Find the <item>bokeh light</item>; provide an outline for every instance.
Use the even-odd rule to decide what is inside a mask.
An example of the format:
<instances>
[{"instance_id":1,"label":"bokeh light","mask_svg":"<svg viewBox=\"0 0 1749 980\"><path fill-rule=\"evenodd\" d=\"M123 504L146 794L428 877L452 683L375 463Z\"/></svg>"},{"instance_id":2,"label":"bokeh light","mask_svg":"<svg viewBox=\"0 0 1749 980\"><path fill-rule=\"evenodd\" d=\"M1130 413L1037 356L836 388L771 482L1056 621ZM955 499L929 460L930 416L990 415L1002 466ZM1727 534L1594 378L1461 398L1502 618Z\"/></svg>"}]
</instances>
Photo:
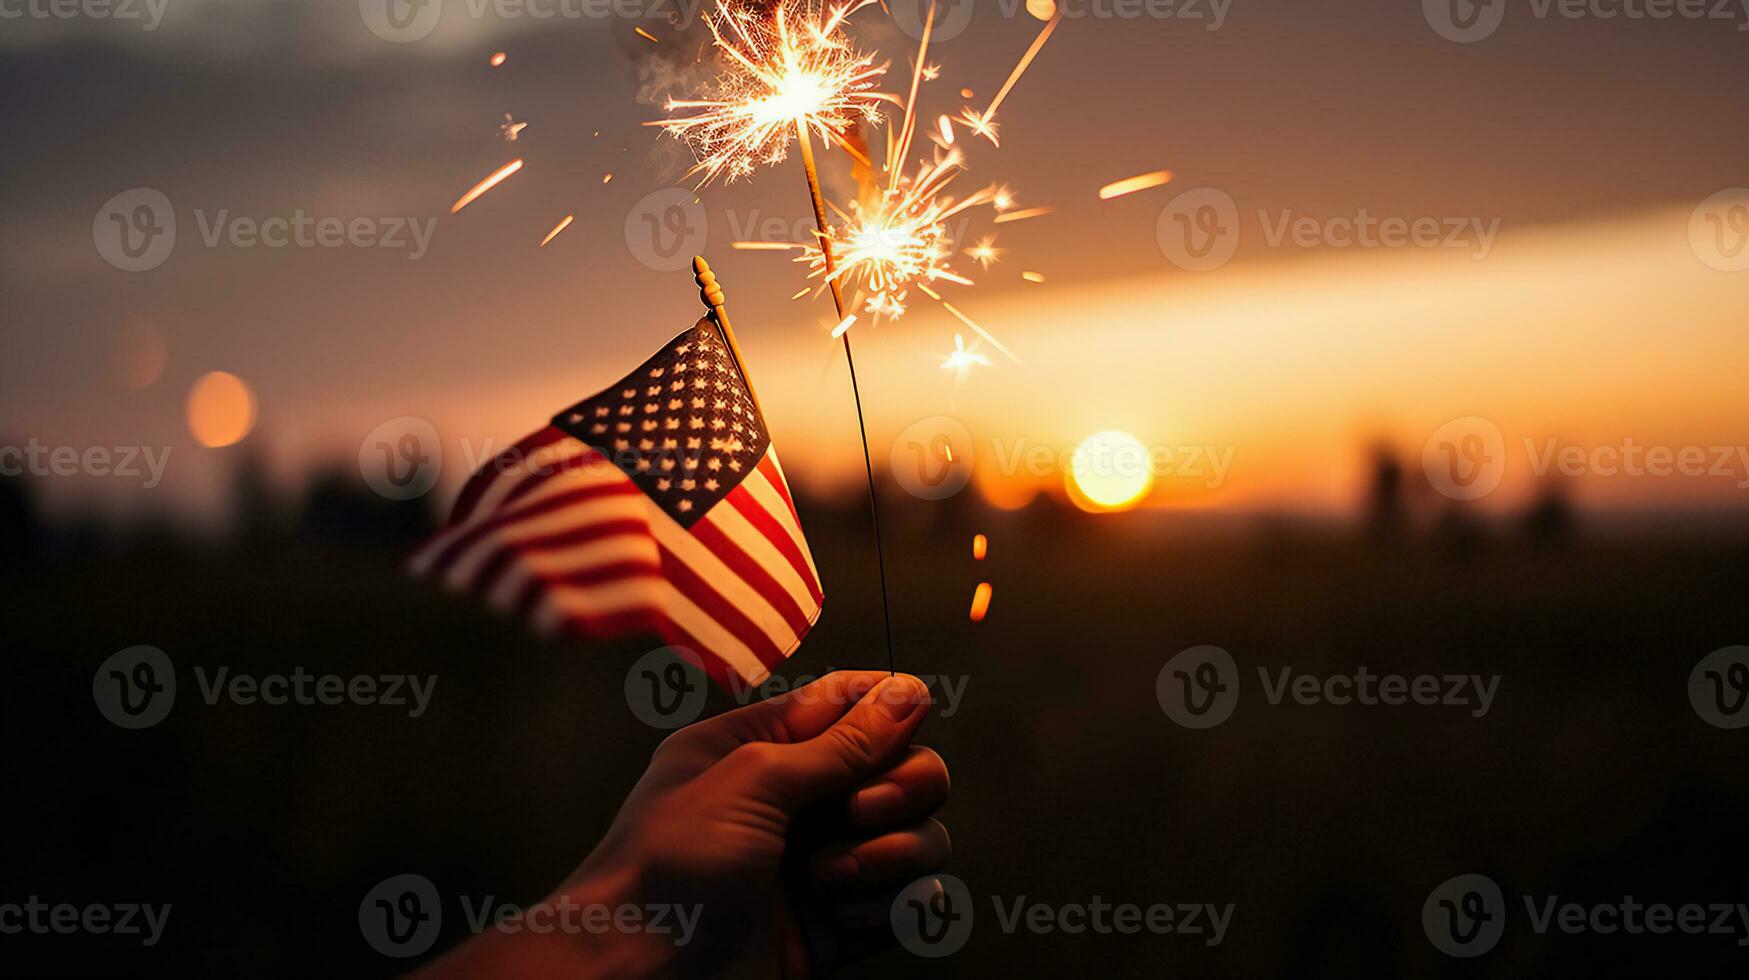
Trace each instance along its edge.
<instances>
[{"instance_id":1,"label":"bokeh light","mask_svg":"<svg viewBox=\"0 0 1749 980\"><path fill-rule=\"evenodd\" d=\"M1075 450L1065 482L1070 498L1082 509L1097 513L1129 510L1138 504L1152 488L1153 480L1147 448L1134 435L1118 430L1104 430L1089 436Z\"/></svg>"},{"instance_id":2,"label":"bokeh light","mask_svg":"<svg viewBox=\"0 0 1749 980\"><path fill-rule=\"evenodd\" d=\"M257 412L256 398L250 387L238 377L227 372L215 371L201 376L190 389L186 405L187 424L190 432L201 445L210 448L218 448L235 444L245 438L253 430Z\"/></svg>"}]
</instances>

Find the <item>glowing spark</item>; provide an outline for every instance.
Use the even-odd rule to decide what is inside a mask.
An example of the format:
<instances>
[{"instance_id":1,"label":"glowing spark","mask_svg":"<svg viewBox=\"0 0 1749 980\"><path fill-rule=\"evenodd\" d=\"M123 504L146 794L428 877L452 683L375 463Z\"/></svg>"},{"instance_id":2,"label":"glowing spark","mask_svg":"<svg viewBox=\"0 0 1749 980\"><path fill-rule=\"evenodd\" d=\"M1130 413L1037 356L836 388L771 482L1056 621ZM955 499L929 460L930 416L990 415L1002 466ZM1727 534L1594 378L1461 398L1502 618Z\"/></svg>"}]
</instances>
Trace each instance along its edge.
<instances>
[{"instance_id":1,"label":"glowing spark","mask_svg":"<svg viewBox=\"0 0 1749 980\"><path fill-rule=\"evenodd\" d=\"M659 43L657 38L642 27L635 28L635 33L653 43Z\"/></svg>"},{"instance_id":2,"label":"glowing spark","mask_svg":"<svg viewBox=\"0 0 1749 980\"><path fill-rule=\"evenodd\" d=\"M979 240L975 246L964 252L974 260L979 262L982 268L987 270L991 264L996 263L1007 250L995 247L994 242L994 236L987 236Z\"/></svg>"},{"instance_id":3,"label":"glowing spark","mask_svg":"<svg viewBox=\"0 0 1749 980\"><path fill-rule=\"evenodd\" d=\"M523 167L523 159L516 159L498 170L477 184L456 201L451 210L452 215L457 213Z\"/></svg>"},{"instance_id":4,"label":"glowing spark","mask_svg":"<svg viewBox=\"0 0 1749 980\"><path fill-rule=\"evenodd\" d=\"M609 172L603 175L602 182L603 185L610 183L614 177L613 173Z\"/></svg>"},{"instance_id":5,"label":"glowing spark","mask_svg":"<svg viewBox=\"0 0 1749 980\"><path fill-rule=\"evenodd\" d=\"M529 125L525 122L521 123L516 122L511 114L505 113L505 121L500 127L501 134L507 142L516 142L520 134Z\"/></svg>"},{"instance_id":6,"label":"glowing spark","mask_svg":"<svg viewBox=\"0 0 1749 980\"><path fill-rule=\"evenodd\" d=\"M567 215L549 232L541 242L539 247L543 248L555 238L571 224L574 219L574 215Z\"/></svg>"},{"instance_id":7,"label":"glowing spark","mask_svg":"<svg viewBox=\"0 0 1749 980\"><path fill-rule=\"evenodd\" d=\"M799 299L809 294L812 290L810 287L805 287L798 291L790 297L792 301Z\"/></svg>"},{"instance_id":8,"label":"glowing spark","mask_svg":"<svg viewBox=\"0 0 1749 980\"><path fill-rule=\"evenodd\" d=\"M841 29L847 16L875 0L848 0L828 9L816 10L814 0L780 0L769 13L751 0L716 0L716 10L706 19L725 68L700 99L668 101L667 110L694 110L692 115L651 122L690 145L698 161L688 174L703 174L700 186L722 176L727 182L750 174L757 164L782 162L800 123L828 142L857 120L880 121L880 104L897 100L873 89L887 68L853 47Z\"/></svg>"},{"instance_id":9,"label":"glowing spark","mask_svg":"<svg viewBox=\"0 0 1749 980\"><path fill-rule=\"evenodd\" d=\"M913 177L904 178L869 205L854 200L843 224L834 228L831 244L836 269L823 281L844 280L872 294L865 306L871 313L897 320L904 312L903 300L910 286L945 281L969 286L973 283L950 268L953 241L946 222L967 209L989 203L994 192L988 187L959 200L944 192L963 167L959 152L951 150L939 163L921 165ZM819 243L806 245L797 261L809 263L812 276L826 276L824 251Z\"/></svg>"},{"instance_id":10,"label":"glowing spark","mask_svg":"<svg viewBox=\"0 0 1749 980\"><path fill-rule=\"evenodd\" d=\"M736 250L763 251L787 250L804 247L793 243L761 241L736 241L731 243L731 248Z\"/></svg>"},{"instance_id":11,"label":"glowing spark","mask_svg":"<svg viewBox=\"0 0 1749 980\"><path fill-rule=\"evenodd\" d=\"M1026 7L1028 13L1040 21L1048 21L1057 13L1057 5L1054 0L1027 0Z\"/></svg>"},{"instance_id":12,"label":"glowing spark","mask_svg":"<svg viewBox=\"0 0 1749 980\"><path fill-rule=\"evenodd\" d=\"M987 356L978 351L979 341L975 341L971 348L966 348L962 334L955 334L955 350L947 355L940 365L941 369L955 371L955 385L963 383L972 366L991 367L991 362Z\"/></svg>"},{"instance_id":13,"label":"glowing spark","mask_svg":"<svg viewBox=\"0 0 1749 980\"><path fill-rule=\"evenodd\" d=\"M975 97L975 94L973 90L969 88L962 88L960 91L961 98L970 99Z\"/></svg>"},{"instance_id":14,"label":"glowing spark","mask_svg":"<svg viewBox=\"0 0 1749 980\"><path fill-rule=\"evenodd\" d=\"M850 329L856 322L858 318L856 314L850 314L843 321L834 328L831 334L832 339L837 339Z\"/></svg>"},{"instance_id":15,"label":"glowing spark","mask_svg":"<svg viewBox=\"0 0 1749 980\"><path fill-rule=\"evenodd\" d=\"M970 618L972 622L981 622L986 618L992 598L993 588L989 582L981 582L976 587L970 610Z\"/></svg>"},{"instance_id":16,"label":"glowing spark","mask_svg":"<svg viewBox=\"0 0 1749 980\"><path fill-rule=\"evenodd\" d=\"M1052 213L1055 209L1049 205L1022 210L1005 212L997 216L994 220L996 224L1024 220Z\"/></svg>"},{"instance_id":17,"label":"glowing spark","mask_svg":"<svg viewBox=\"0 0 1749 980\"><path fill-rule=\"evenodd\" d=\"M1062 10L1056 10L1025 53L989 105L980 115L967 108L966 112L967 124L972 131L989 139L993 145L999 146L994 118L998 109L1011 90L1028 68L1063 18Z\"/></svg>"},{"instance_id":18,"label":"glowing spark","mask_svg":"<svg viewBox=\"0 0 1749 980\"><path fill-rule=\"evenodd\" d=\"M938 118L938 124L941 136L946 145L950 146L954 143L955 135L952 123L949 117L944 114Z\"/></svg>"},{"instance_id":19,"label":"glowing spark","mask_svg":"<svg viewBox=\"0 0 1749 980\"><path fill-rule=\"evenodd\" d=\"M503 50L492 55L489 61L490 66L495 68L500 67L506 63L507 59L507 55Z\"/></svg>"},{"instance_id":20,"label":"glowing spark","mask_svg":"<svg viewBox=\"0 0 1749 980\"><path fill-rule=\"evenodd\" d=\"M984 560L987 554L988 548L988 540L985 534L979 533L974 536L972 544L972 551L974 560Z\"/></svg>"},{"instance_id":21,"label":"glowing spark","mask_svg":"<svg viewBox=\"0 0 1749 980\"><path fill-rule=\"evenodd\" d=\"M1014 202L1011 190L1005 186L999 186L996 190L993 200L993 206L999 211L1007 211L1013 206Z\"/></svg>"},{"instance_id":22,"label":"glowing spark","mask_svg":"<svg viewBox=\"0 0 1749 980\"><path fill-rule=\"evenodd\" d=\"M1160 170L1112 182L1100 188L1098 197L1102 200L1108 200L1165 184L1172 180L1173 174L1168 170Z\"/></svg>"},{"instance_id":23,"label":"glowing spark","mask_svg":"<svg viewBox=\"0 0 1749 980\"><path fill-rule=\"evenodd\" d=\"M944 299L927 285L919 283L918 288L940 304L945 310L958 319L1005 356L1017 364L1022 363L1019 358L995 337L952 304Z\"/></svg>"},{"instance_id":24,"label":"glowing spark","mask_svg":"<svg viewBox=\"0 0 1749 980\"><path fill-rule=\"evenodd\" d=\"M1026 271L1022 273L1022 278L1028 282L1039 283L1043 283L1045 279L1044 275L1040 273L1031 271Z\"/></svg>"},{"instance_id":25,"label":"glowing spark","mask_svg":"<svg viewBox=\"0 0 1749 980\"><path fill-rule=\"evenodd\" d=\"M939 64L927 64L921 70L921 76L923 80L930 81L938 80L941 70Z\"/></svg>"}]
</instances>

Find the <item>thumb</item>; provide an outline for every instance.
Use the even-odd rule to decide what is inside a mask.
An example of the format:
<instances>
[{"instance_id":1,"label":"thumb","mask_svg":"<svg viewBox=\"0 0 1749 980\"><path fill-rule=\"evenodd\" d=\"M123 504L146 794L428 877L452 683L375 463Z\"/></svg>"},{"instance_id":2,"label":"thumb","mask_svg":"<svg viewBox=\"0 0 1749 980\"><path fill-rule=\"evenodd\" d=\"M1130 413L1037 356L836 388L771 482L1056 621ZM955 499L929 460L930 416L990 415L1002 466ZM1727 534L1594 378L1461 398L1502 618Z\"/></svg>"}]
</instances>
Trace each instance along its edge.
<instances>
[{"instance_id":1,"label":"thumb","mask_svg":"<svg viewBox=\"0 0 1749 980\"><path fill-rule=\"evenodd\" d=\"M772 761L768 786L779 805L792 812L823 797L847 792L889 768L901 755L927 715L930 698L926 685L911 675L895 675L882 680L848 712L817 737L791 744L771 746L767 757Z\"/></svg>"}]
</instances>

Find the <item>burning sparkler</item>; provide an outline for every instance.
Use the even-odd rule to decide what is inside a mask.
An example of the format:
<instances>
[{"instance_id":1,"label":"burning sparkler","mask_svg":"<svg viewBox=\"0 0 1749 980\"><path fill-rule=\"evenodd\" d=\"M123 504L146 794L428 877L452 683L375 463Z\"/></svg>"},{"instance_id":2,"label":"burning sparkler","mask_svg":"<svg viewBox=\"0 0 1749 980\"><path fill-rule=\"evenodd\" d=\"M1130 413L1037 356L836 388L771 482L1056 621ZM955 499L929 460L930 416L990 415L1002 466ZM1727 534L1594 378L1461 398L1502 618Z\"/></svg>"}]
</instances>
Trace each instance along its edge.
<instances>
[{"instance_id":1,"label":"burning sparkler","mask_svg":"<svg viewBox=\"0 0 1749 980\"><path fill-rule=\"evenodd\" d=\"M759 163L774 164L785 160L792 135L806 142L809 129L825 140L842 141L841 132L858 120L879 121L882 103L896 102L893 96L874 91L887 66L855 49L841 29L847 16L876 0L856 0L817 10L813 0L781 0L767 13L754 6L730 6L726 0L717 0L716 10L706 21L725 66L701 99L667 101L667 111L694 110L693 114L650 123L689 143L698 161L688 175L703 174L700 187L720 177L730 181L750 174Z\"/></svg>"}]
</instances>

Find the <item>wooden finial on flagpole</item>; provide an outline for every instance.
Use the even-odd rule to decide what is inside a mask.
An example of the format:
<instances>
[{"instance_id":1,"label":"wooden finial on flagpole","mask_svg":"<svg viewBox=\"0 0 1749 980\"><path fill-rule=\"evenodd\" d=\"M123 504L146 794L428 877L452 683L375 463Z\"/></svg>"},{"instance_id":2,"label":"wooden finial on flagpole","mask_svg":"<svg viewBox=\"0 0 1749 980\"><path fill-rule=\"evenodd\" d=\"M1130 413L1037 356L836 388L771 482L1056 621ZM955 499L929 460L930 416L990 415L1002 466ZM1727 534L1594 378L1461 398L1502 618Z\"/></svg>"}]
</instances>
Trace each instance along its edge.
<instances>
[{"instance_id":1,"label":"wooden finial on flagpole","mask_svg":"<svg viewBox=\"0 0 1749 980\"><path fill-rule=\"evenodd\" d=\"M756 408L763 415L763 410L744 365L742 355L726 313L726 298L716 277L705 259L701 256L695 256L693 266L702 301L707 308L721 335L730 350Z\"/></svg>"}]
</instances>

